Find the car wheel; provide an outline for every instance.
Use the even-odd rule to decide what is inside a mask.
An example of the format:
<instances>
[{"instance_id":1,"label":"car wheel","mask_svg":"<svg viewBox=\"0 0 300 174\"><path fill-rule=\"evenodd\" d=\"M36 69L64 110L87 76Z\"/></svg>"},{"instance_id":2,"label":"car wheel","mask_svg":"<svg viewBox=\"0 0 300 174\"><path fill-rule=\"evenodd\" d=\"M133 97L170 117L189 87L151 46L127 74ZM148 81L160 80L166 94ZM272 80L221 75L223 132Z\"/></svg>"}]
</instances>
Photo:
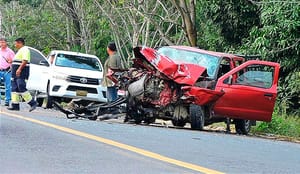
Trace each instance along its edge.
<instances>
[{"instance_id":1,"label":"car wheel","mask_svg":"<svg viewBox=\"0 0 300 174\"><path fill-rule=\"evenodd\" d=\"M235 122L235 126L236 132L237 134L241 134L246 135L250 132L251 128L251 121L249 120L245 120L237 119L233 122Z\"/></svg>"},{"instance_id":2,"label":"car wheel","mask_svg":"<svg viewBox=\"0 0 300 174\"><path fill-rule=\"evenodd\" d=\"M34 99L37 103L39 107L41 107L43 103L43 98L39 98L38 96L39 92L37 91L33 91L35 92L31 94Z\"/></svg>"},{"instance_id":3,"label":"car wheel","mask_svg":"<svg viewBox=\"0 0 300 174\"><path fill-rule=\"evenodd\" d=\"M191 104L189 110L190 116L191 128L194 130L203 130L204 126L205 119L204 114L204 112L201 106L193 104Z\"/></svg>"},{"instance_id":4,"label":"car wheel","mask_svg":"<svg viewBox=\"0 0 300 174\"><path fill-rule=\"evenodd\" d=\"M41 107L43 103L43 100L45 99L41 98L36 98L36 102L37 102L39 107Z\"/></svg>"},{"instance_id":5,"label":"car wheel","mask_svg":"<svg viewBox=\"0 0 300 174\"><path fill-rule=\"evenodd\" d=\"M44 102L46 102L45 108L52 108L53 106L53 97L49 95L49 89L50 91L49 86L48 84L47 91L47 97L46 97Z\"/></svg>"},{"instance_id":6,"label":"car wheel","mask_svg":"<svg viewBox=\"0 0 300 174\"><path fill-rule=\"evenodd\" d=\"M146 124L150 124L155 122L156 118L157 117L146 117L144 120L145 125Z\"/></svg>"},{"instance_id":7,"label":"car wheel","mask_svg":"<svg viewBox=\"0 0 300 174\"><path fill-rule=\"evenodd\" d=\"M143 120L141 115L136 115L134 118L134 123L137 124L141 124Z\"/></svg>"},{"instance_id":8,"label":"car wheel","mask_svg":"<svg viewBox=\"0 0 300 174\"><path fill-rule=\"evenodd\" d=\"M175 126L179 127L183 127L187 124L186 123L184 120L180 119L172 119L172 124Z\"/></svg>"}]
</instances>

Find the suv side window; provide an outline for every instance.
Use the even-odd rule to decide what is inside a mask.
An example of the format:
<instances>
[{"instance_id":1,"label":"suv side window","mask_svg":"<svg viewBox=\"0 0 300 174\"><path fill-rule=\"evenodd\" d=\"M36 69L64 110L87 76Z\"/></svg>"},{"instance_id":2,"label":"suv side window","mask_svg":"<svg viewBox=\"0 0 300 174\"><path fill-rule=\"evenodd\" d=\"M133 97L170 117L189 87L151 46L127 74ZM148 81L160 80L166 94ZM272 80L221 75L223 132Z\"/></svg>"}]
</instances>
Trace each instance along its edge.
<instances>
[{"instance_id":1,"label":"suv side window","mask_svg":"<svg viewBox=\"0 0 300 174\"><path fill-rule=\"evenodd\" d=\"M231 84L240 85L252 86L256 87L263 88L267 89L272 87L273 82L274 78L274 73L275 69L273 66L261 65L251 65L243 69L236 73L237 78L235 79L233 79L233 83Z\"/></svg>"},{"instance_id":2,"label":"suv side window","mask_svg":"<svg viewBox=\"0 0 300 174\"><path fill-rule=\"evenodd\" d=\"M44 57L38 52L34 50L29 48L30 52L30 63L38 65L40 65L41 61L45 61L43 62L46 63L46 61ZM46 65L49 66L49 65L50 64Z\"/></svg>"}]
</instances>

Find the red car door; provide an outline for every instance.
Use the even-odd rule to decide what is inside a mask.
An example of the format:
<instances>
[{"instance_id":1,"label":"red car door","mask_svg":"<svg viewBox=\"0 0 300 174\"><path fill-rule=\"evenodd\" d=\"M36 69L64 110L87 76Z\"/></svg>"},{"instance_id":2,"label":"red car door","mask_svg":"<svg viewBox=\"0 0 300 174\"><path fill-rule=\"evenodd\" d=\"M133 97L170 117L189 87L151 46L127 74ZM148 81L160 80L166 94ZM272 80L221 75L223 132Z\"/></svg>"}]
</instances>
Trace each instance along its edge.
<instances>
[{"instance_id":1,"label":"red car door","mask_svg":"<svg viewBox=\"0 0 300 174\"><path fill-rule=\"evenodd\" d=\"M279 74L279 70L280 66L278 63L270 62L263 61L251 60L235 68L218 79L215 91L221 91L225 94L217 100L213 108L213 110L216 116L233 118L251 120L271 121L277 94L277 86Z\"/></svg>"}]
</instances>

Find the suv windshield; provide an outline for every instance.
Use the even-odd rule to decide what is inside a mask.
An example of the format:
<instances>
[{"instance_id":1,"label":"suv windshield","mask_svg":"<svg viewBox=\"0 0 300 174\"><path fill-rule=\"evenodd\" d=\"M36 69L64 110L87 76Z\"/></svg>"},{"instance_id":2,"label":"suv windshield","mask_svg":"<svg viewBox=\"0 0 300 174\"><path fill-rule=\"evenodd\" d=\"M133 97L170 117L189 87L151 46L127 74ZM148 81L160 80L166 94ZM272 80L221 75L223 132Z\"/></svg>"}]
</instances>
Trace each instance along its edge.
<instances>
[{"instance_id":1,"label":"suv windshield","mask_svg":"<svg viewBox=\"0 0 300 174\"><path fill-rule=\"evenodd\" d=\"M217 70L218 68L219 61L220 59L218 57L206 54L190 51L178 49L167 47L163 47L159 49L158 48L158 53L162 55L164 55L176 62L186 63L190 63L199 65L206 68L209 77L214 78Z\"/></svg>"},{"instance_id":2,"label":"suv windshield","mask_svg":"<svg viewBox=\"0 0 300 174\"><path fill-rule=\"evenodd\" d=\"M58 54L56 58L55 65L58 66L74 68L81 69L96 71L102 71L102 68L99 61L95 58L87 57L72 55L62 54Z\"/></svg>"}]
</instances>

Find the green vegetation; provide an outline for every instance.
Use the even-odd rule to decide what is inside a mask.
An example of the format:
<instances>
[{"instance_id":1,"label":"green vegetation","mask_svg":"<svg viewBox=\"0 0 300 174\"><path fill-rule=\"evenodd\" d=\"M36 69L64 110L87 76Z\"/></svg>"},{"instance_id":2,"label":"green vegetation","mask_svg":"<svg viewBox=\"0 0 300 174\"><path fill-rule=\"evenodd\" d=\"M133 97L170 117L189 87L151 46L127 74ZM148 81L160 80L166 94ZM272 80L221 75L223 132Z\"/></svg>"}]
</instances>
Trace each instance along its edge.
<instances>
[{"instance_id":1,"label":"green vegetation","mask_svg":"<svg viewBox=\"0 0 300 174\"><path fill-rule=\"evenodd\" d=\"M274 112L272 119L272 121L268 123L266 122L258 122L257 126L253 127L251 131L252 131L253 134L267 134L280 135L284 136L293 137L299 140L300 140L300 118L297 116L293 116L281 115L276 112Z\"/></svg>"}]
</instances>

